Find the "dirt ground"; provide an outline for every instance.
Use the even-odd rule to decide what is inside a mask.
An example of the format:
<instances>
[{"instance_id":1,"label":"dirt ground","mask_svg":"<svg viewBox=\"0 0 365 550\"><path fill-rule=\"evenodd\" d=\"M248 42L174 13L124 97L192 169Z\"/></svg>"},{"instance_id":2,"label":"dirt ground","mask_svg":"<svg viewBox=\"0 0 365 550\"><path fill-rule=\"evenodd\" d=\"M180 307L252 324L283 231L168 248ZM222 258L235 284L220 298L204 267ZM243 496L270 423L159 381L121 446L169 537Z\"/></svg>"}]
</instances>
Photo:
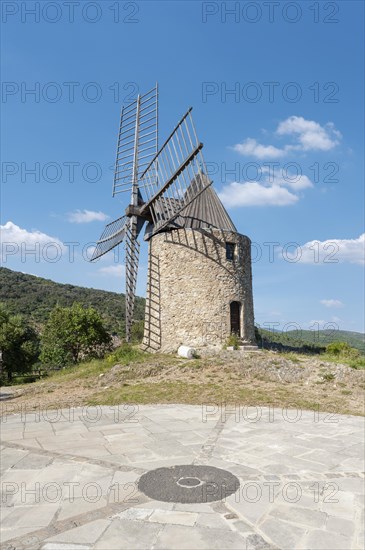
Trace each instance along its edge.
<instances>
[{"instance_id":1,"label":"dirt ground","mask_svg":"<svg viewBox=\"0 0 365 550\"><path fill-rule=\"evenodd\" d=\"M97 362L87 368L81 366L61 372L34 383L1 387L1 414L9 414L23 411L53 409L90 405L113 405L121 403L145 404L150 403L225 404L256 405L308 409L341 414L365 415L365 371L353 369L345 365L322 361L320 357L278 353L269 351L261 351L254 353L234 351L223 351L219 355L189 361L172 356L150 355L140 361L99 367Z\"/></svg>"}]
</instances>

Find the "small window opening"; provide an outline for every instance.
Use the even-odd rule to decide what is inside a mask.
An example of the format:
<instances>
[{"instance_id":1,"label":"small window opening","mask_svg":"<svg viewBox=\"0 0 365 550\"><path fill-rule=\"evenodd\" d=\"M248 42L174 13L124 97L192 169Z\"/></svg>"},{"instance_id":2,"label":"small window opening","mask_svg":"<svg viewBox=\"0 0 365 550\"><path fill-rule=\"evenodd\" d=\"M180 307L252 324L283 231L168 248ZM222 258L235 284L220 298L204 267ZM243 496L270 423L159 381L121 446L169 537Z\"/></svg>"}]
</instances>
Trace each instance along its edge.
<instances>
[{"instance_id":1,"label":"small window opening","mask_svg":"<svg viewBox=\"0 0 365 550\"><path fill-rule=\"evenodd\" d=\"M226 259L230 261L233 261L235 256L235 243L232 243L226 242Z\"/></svg>"}]
</instances>

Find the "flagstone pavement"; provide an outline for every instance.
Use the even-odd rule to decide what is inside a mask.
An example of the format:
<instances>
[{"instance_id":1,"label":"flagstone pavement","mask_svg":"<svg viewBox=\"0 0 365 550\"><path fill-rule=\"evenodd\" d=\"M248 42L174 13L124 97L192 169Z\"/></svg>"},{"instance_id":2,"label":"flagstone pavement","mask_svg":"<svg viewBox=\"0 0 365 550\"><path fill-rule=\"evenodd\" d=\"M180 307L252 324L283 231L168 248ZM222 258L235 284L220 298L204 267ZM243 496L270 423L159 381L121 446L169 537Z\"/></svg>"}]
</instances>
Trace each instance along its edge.
<instances>
[{"instance_id":1,"label":"flagstone pavement","mask_svg":"<svg viewBox=\"0 0 365 550\"><path fill-rule=\"evenodd\" d=\"M162 405L146 406L128 405L78 408L30 412L8 402L9 414L1 420L1 547L7 550L30 549L52 550L167 549L243 549L247 550L296 549L360 550L364 548L364 419L359 417L295 410L217 405ZM138 490L138 481L142 474L153 469L183 464L208 465L229 471L238 478L240 486L237 492L217 501L188 504L152 500Z\"/></svg>"}]
</instances>

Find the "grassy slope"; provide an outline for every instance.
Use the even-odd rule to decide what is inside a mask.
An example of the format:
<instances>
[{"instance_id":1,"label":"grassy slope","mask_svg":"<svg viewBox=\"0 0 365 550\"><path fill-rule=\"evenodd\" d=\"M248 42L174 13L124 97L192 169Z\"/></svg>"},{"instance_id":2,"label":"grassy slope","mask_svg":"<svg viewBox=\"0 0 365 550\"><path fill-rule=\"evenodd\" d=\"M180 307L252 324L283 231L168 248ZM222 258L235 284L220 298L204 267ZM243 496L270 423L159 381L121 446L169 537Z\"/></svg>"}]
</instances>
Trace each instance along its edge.
<instances>
[{"instance_id":1,"label":"grassy slope","mask_svg":"<svg viewBox=\"0 0 365 550\"><path fill-rule=\"evenodd\" d=\"M66 408L70 406L131 404L184 403L199 405L232 403L249 406L267 406L297 408L347 414L364 414L363 391L365 387L363 370L354 370L347 366L328 362L320 358L291 353L278 353L267 351L242 356L237 352L225 352L220 356L198 359L190 361L175 356L143 353L139 349L126 346L117 350L103 360L95 360L54 373L50 376L35 383L3 389L15 393L16 399L3 403L2 410L15 413L20 407L43 409Z\"/></svg>"}]
</instances>

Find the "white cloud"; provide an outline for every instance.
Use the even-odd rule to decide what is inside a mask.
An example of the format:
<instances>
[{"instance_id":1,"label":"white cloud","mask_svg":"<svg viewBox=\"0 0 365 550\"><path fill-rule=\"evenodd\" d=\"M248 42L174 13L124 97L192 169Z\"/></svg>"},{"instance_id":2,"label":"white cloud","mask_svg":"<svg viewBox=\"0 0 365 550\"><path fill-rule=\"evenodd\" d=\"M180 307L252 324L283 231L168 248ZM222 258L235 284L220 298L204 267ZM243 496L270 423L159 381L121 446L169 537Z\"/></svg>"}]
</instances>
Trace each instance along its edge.
<instances>
[{"instance_id":1,"label":"white cloud","mask_svg":"<svg viewBox=\"0 0 365 550\"><path fill-rule=\"evenodd\" d=\"M329 308L336 308L343 307L344 304L339 300L335 299L322 299L324 300L320 300L320 303L326 307Z\"/></svg>"},{"instance_id":2,"label":"white cloud","mask_svg":"<svg viewBox=\"0 0 365 550\"><path fill-rule=\"evenodd\" d=\"M240 154L246 156L251 156L258 159L274 159L279 158L285 155L286 151L271 145L265 145L259 144L256 140L251 138L247 138L244 142L234 145L233 149Z\"/></svg>"},{"instance_id":3,"label":"white cloud","mask_svg":"<svg viewBox=\"0 0 365 550\"><path fill-rule=\"evenodd\" d=\"M118 265L112 265L100 268L98 271L103 274L111 276L120 277L124 277L125 275L125 266L121 264L116 264Z\"/></svg>"},{"instance_id":4,"label":"white cloud","mask_svg":"<svg viewBox=\"0 0 365 550\"><path fill-rule=\"evenodd\" d=\"M311 181L307 176L303 175L299 175L299 176L291 178L287 177L283 179L278 180L278 178L276 178L275 182L281 185L287 186L296 191L298 191L307 188L313 187L313 183Z\"/></svg>"},{"instance_id":5,"label":"white cloud","mask_svg":"<svg viewBox=\"0 0 365 550\"><path fill-rule=\"evenodd\" d=\"M286 144L281 148L271 145L264 145L259 143L253 138L248 138L242 142L233 146L233 150L244 156L249 156L260 160L267 159L275 159L283 157L292 151L299 151L303 152L312 151L329 151L339 144L341 137L341 133L337 130L331 121L322 126L317 122L311 120L307 120L300 116L293 115L285 120L280 122L275 132L276 136L290 136L295 142Z\"/></svg>"},{"instance_id":6,"label":"white cloud","mask_svg":"<svg viewBox=\"0 0 365 550\"><path fill-rule=\"evenodd\" d=\"M50 236L35 229L29 231L18 226L9 220L5 225L0 225L1 245L1 255L3 263L7 263L11 257L19 257L24 261L32 260L37 262L42 261L52 261L52 259L60 257L65 250L63 243L57 238Z\"/></svg>"},{"instance_id":7,"label":"white cloud","mask_svg":"<svg viewBox=\"0 0 365 550\"><path fill-rule=\"evenodd\" d=\"M290 173L289 170L285 171L285 178L284 176L284 172L278 174L277 172L273 171L270 167L262 166L261 171L264 176L264 183L268 185L278 185L291 188L296 191L299 191L303 189L313 187L312 181L305 175L297 173Z\"/></svg>"},{"instance_id":8,"label":"white cloud","mask_svg":"<svg viewBox=\"0 0 365 550\"><path fill-rule=\"evenodd\" d=\"M294 204L299 200L298 192L307 188L313 187L311 180L305 175L292 174L286 173L285 177L276 173L269 168L262 166L262 181L248 181L241 183L233 182L225 186L219 194L220 198L226 207L255 206L286 206Z\"/></svg>"},{"instance_id":9,"label":"white cloud","mask_svg":"<svg viewBox=\"0 0 365 550\"><path fill-rule=\"evenodd\" d=\"M265 206L269 205L280 206L292 205L298 201L298 196L292 193L282 186L275 184L268 186L254 181L243 183L233 182L225 186L219 194L220 198L226 207L255 206Z\"/></svg>"},{"instance_id":10,"label":"white cloud","mask_svg":"<svg viewBox=\"0 0 365 550\"><path fill-rule=\"evenodd\" d=\"M338 144L341 137L340 132L336 130L333 123L327 123L324 127L312 120L307 120L302 117L296 116L291 116L279 124L276 133L281 136L286 135L295 136L299 142L298 145L289 147L303 151L314 150L318 150L327 151L332 149Z\"/></svg>"},{"instance_id":11,"label":"white cloud","mask_svg":"<svg viewBox=\"0 0 365 550\"><path fill-rule=\"evenodd\" d=\"M97 212L84 209L82 211L78 209L73 212L68 213L67 216L68 221L72 223L87 223L95 221L105 221L109 216L100 211Z\"/></svg>"},{"instance_id":12,"label":"white cloud","mask_svg":"<svg viewBox=\"0 0 365 550\"><path fill-rule=\"evenodd\" d=\"M298 248L291 254L287 254L288 257L301 263L314 264L323 264L346 263L365 265L365 233L354 239L335 239L323 241L314 240L306 243Z\"/></svg>"},{"instance_id":13,"label":"white cloud","mask_svg":"<svg viewBox=\"0 0 365 550\"><path fill-rule=\"evenodd\" d=\"M2 244L31 245L37 244L42 245L53 243L63 248L63 243L59 239L50 236L35 229L31 231L26 230L21 228L9 220L5 225L0 225L1 239Z\"/></svg>"}]
</instances>

